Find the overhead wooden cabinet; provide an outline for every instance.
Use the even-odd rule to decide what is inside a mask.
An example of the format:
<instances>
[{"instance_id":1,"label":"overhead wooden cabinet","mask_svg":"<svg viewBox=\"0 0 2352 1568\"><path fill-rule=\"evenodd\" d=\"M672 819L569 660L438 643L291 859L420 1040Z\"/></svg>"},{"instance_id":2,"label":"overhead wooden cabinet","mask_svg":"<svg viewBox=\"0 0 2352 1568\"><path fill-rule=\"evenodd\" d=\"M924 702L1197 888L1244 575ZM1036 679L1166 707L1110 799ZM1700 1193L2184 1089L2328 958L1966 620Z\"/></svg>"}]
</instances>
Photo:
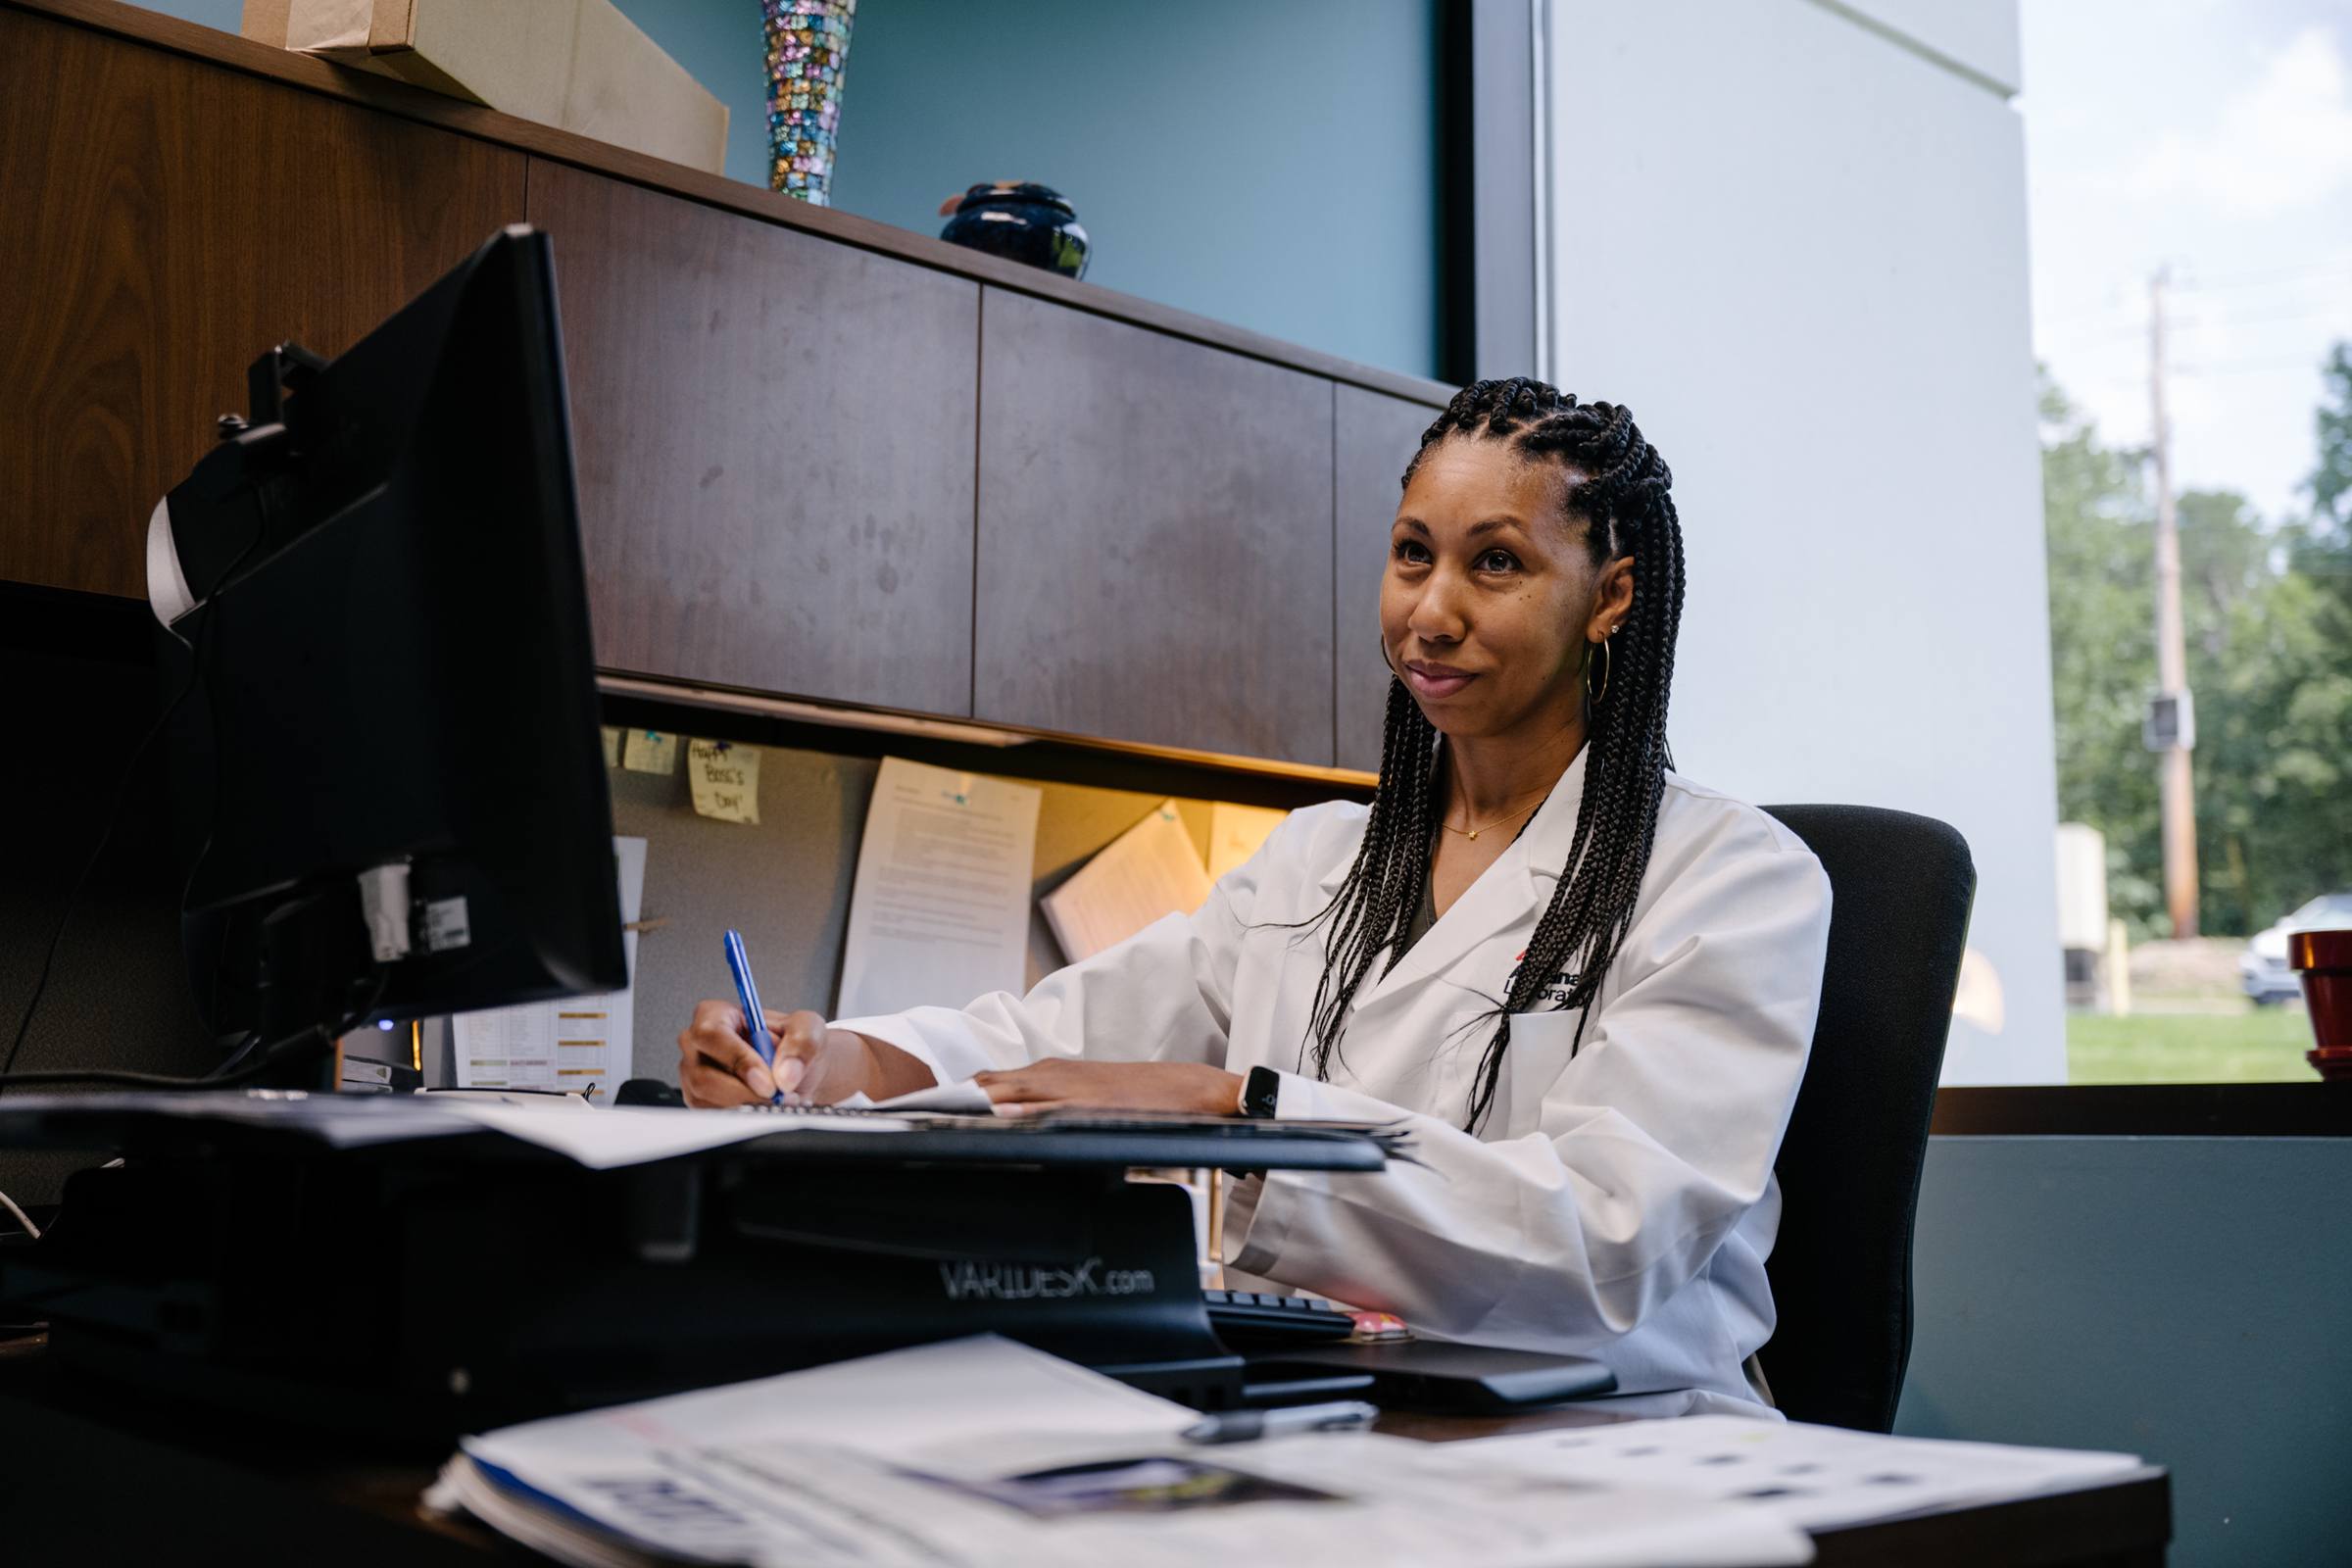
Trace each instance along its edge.
<instances>
[{"instance_id":1,"label":"overhead wooden cabinet","mask_svg":"<svg viewBox=\"0 0 2352 1568\"><path fill-rule=\"evenodd\" d=\"M526 220L550 233L555 252L597 660L608 672L1318 767L1377 765L1384 687L1374 640L1379 570L1398 471L1446 389L360 73L115 0L0 0L0 582L141 597L148 514L213 443L218 416L246 410L245 367L281 340L336 357L508 224Z\"/></svg>"},{"instance_id":2,"label":"overhead wooden cabinet","mask_svg":"<svg viewBox=\"0 0 2352 1568\"><path fill-rule=\"evenodd\" d=\"M1334 681L1337 715L1337 765L1374 771L1380 765L1390 675L1379 643L1379 596L1393 524L1400 496L1400 479L1437 409L1347 384L1339 384L1335 414L1335 528L1337 606Z\"/></svg>"},{"instance_id":3,"label":"overhead wooden cabinet","mask_svg":"<svg viewBox=\"0 0 2352 1568\"><path fill-rule=\"evenodd\" d=\"M531 220L552 235L569 376L585 552L599 662L608 667L853 703L965 715L971 700L974 443L979 285L970 280L535 158L528 196Z\"/></svg>"},{"instance_id":4,"label":"overhead wooden cabinet","mask_svg":"<svg viewBox=\"0 0 2352 1568\"><path fill-rule=\"evenodd\" d=\"M18 10L0 9L0 579L125 596L144 594L143 537L148 514L212 444L218 416L246 410L245 367L286 338L330 357L341 352L523 211L523 154Z\"/></svg>"},{"instance_id":5,"label":"overhead wooden cabinet","mask_svg":"<svg viewBox=\"0 0 2352 1568\"><path fill-rule=\"evenodd\" d=\"M984 294L974 712L984 720L1329 766L1332 755L1332 382L1314 375L990 287Z\"/></svg>"}]
</instances>

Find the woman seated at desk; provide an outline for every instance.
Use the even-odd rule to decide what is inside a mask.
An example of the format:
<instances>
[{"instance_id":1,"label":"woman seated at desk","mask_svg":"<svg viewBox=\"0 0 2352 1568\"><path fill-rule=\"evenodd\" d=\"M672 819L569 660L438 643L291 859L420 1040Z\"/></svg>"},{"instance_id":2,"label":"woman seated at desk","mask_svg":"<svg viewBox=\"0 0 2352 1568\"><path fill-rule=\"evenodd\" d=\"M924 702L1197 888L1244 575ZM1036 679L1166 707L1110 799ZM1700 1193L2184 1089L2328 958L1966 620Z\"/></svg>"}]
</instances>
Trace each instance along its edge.
<instances>
[{"instance_id":1,"label":"woman seated at desk","mask_svg":"<svg viewBox=\"0 0 2352 1568\"><path fill-rule=\"evenodd\" d=\"M1189 917L1173 915L1017 996L829 1023L815 1012L769 1013L777 1087L818 1102L975 1078L1006 1113L1079 1105L1410 1123L1416 1159L1376 1175L1278 1172L1237 1184L1226 1220L1234 1270L1398 1315L1433 1337L1601 1358L1641 1412L1765 1411L1770 1398L1752 1357L1776 1322L1764 1265L1780 1219L1774 1164L1806 1060L1821 990L1831 893L1817 858L1774 818L1669 771L1665 728L1685 566L1668 467L1622 409L1514 378L1466 386L1428 429L1406 472L1382 587L1379 635L1393 678L1378 790L1371 806L1336 802L1296 812ZM765 1102L772 1086L733 1003L707 1001L680 1038L682 1089L696 1106Z\"/></svg>"}]
</instances>

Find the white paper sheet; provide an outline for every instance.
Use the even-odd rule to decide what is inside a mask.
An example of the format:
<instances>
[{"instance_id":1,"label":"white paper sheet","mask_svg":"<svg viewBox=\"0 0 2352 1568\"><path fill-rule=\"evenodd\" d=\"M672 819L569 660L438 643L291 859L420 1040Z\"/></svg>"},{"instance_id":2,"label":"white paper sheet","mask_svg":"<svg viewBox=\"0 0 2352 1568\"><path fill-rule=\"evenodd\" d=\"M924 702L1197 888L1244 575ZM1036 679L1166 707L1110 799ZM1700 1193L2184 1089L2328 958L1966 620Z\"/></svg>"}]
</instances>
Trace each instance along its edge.
<instances>
[{"instance_id":1,"label":"white paper sheet","mask_svg":"<svg viewBox=\"0 0 2352 1568\"><path fill-rule=\"evenodd\" d=\"M452 1052L459 1087L594 1092L608 1103L614 1088L631 1074L633 1047L633 988L639 932L623 929L624 964L633 984L617 992L456 1015L453 1019ZM645 838L614 837L620 911L624 927L641 919L647 847Z\"/></svg>"},{"instance_id":2,"label":"white paper sheet","mask_svg":"<svg viewBox=\"0 0 2352 1568\"><path fill-rule=\"evenodd\" d=\"M44 1112L102 1115L131 1111L282 1128L302 1133L333 1148L350 1149L451 1136L484 1127L565 1155L590 1168L611 1169L782 1134L901 1132L911 1128L909 1120L886 1115L847 1116L770 1111L759 1106L731 1112L642 1106L583 1108L569 1099L532 1097L523 1104L434 1094L349 1095L231 1090L211 1092L127 1092L91 1095L18 1096L0 1100L0 1139Z\"/></svg>"},{"instance_id":3,"label":"white paper sheet","mask_svg":"<svg viewBox=\"0 0 2352 1568\"><path fill-rule=\"evenodd\" d=\"M1040 902L1067 960L1078 962L1110 947L1171 913L1192 913L1207 899L1211 884L1172 800L1160 803Z\"/></svg>"},{"instance_id":4,"label":"white paper sheet","mask_svg":"<svg viewBox=\"0 0 2352 1568\"><path fill-rule=\"evenodd\" d=\"M874 1102L861 1092L838 1102L841 1108L918 1112L941 1114L988 1115L994 1113L994 1102L984 1089L968 1079L952 1084L932 1086Z\"/></svg>"},{"instance_id":5,"label":"white paper sheet","mask_svg":"<svg viewBox=\"0 0 2352 1568\"><path fill-rule=\"evenodd\" d=\"M863 831L845 941L843 979L834 1016L847 1017L898 1011L920 1004L959 1006L990 991L1023 992L1036 824L1042 792L1032 787L889 758L880 766Z\"/></svg>"},{"instance_id":6,"label":"white paper sheet","mask_svg":"<svg viewBox=\"0 0 2352 1568\"><path fill-rule=\"evenodd\" d=\"M16 1095L0 1100L0 1142L28 1136L33 1124L52 1115L106 1117L134 1113L292 1128L337 1149L465 1133L470 1124L442 1113L423 1096L402 1094L351 1095L261 1090L213 1091L118 1091L89 1094Z\"/></svg>"},{"instance_id":7,"label":"white paper sheet","mask_svg":"<svg viewBox=\"0 0 2352 1568\"><path fill-rule=\"evenodd\" d=\"M472 1102L453 1106L453 1113L473 1124L560 1152L590 1168L604 1169L663 1159L778 1134L908 1131L910 1122L888 1116L834 1116L812 1113L774 1113L762 1107L745 1107L736 1111L694 1111L670 1107L615 1106L581 1114L567 1114L536 1106Z\"/></svg>"},{"instance_id":8,"label":"white paper sheet","mask_svg":"<svg viewBox=\"0 0 2352 1568\"><path fill-rule=\"evenodd\" d=\"M1283 1563L1346 1561L1359 1568L1442 1562L1467 1568L1592 1568L1597 1565L1805 1562L1810 1543L1768 1516L1682 1495L1577 1487L1506 1474L1497 1484L1432 1463L1440 1447L1360 1433L1197 1446L1176 1437L1197 1413L1002 1339L983 1337L878 1355L735 1386L537 1422L467 1440L427 1501L466 1507L563 1560L583 1563L691 1559L808 1568L939 1568L1016 1562L1035 1568L1175 1568L1234 1558ZM486 1464L617 1533L588 1532L484 1469Z\"/></svg>"},{"instance_id":9,"label":"white paper sheet","mask_svg":"<svg viewBox=\"0 0 2352 1568\"><path fill-rule=\"evenodd\" d=\"M1479 1440L1445 1446L1446 1457L1483 1471L1504 1471L1611 1486L1652 1486L1698 1493L1771 1514L1800 1528L1825 1529L1900 1516L1930 1508L2001 1500L2078 1485L2129 1471L2142 1462L2132 1455L1891 1437L1821 1426L1721 1415L1642 1421Z\"/></svg>"}]
</instances>

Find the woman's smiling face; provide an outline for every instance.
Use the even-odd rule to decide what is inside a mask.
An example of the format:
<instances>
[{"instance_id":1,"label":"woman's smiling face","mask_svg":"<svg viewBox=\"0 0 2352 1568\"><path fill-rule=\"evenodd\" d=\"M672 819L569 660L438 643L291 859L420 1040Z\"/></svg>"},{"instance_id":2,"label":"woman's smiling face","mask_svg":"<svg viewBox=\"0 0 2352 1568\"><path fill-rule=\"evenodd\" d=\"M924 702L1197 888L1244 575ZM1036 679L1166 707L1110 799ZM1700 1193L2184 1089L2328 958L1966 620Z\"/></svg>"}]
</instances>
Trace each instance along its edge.
<instances>
[{"instance_id":1,"label":"woman's smiling face","mask_svg":"<svg viewBox=\"0 0 2352 1568\"><path fill-rule=\"evenodd\" d=\"M1423 456L1406 487L1393 527L1381 597L1382 638L1389 662L1439 731L1454 739L1554 732L1581 718L1582 671L1588 637L1603 635L1624 618L1633 595L1632 557L1594 564L1584 520L1562 511L1562 493L1575 475L1557 464L1524 461L1502 440L1456 436L1444 439Z\"/></svg>"}]
</instances>

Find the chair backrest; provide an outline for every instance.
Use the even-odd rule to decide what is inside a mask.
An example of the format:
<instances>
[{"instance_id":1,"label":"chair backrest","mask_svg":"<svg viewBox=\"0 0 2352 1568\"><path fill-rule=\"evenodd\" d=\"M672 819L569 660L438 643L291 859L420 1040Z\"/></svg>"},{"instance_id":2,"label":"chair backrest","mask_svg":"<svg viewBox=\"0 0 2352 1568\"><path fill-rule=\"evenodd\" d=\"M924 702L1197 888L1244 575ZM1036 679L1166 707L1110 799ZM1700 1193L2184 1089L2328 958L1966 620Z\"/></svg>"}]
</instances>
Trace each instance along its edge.
<instances>
[{"instance_id":1,"label":"chair backrest","mask_svg":"<svg viewBox=\"0 0 2352 1568\"><path fill-rule=\"evenodd\" d=\"M1765 807L1816 853L1832 885L1833 906L1821 1005L1811 1053L1777 1165L1785 1210L1767 1269L1779 1321L1760 1356L1777 1403L1790 1419L1884 1432L1891 1429L1912 1335L1911 1270L1914 1212L1976 883L1969 848L1957 830L1934 818L1864 807L1813 805Z\"/></svg>"}]
</instances>

